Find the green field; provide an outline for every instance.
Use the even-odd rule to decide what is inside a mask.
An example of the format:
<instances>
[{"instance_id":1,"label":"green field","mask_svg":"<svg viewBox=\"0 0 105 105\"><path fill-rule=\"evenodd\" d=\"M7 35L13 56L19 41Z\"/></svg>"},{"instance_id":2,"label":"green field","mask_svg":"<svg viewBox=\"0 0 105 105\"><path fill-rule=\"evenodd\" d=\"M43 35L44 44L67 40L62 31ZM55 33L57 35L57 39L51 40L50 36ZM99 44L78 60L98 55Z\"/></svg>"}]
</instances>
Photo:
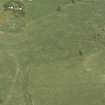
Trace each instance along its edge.
<instances>
[{"instance_id":1,"label":"green field","mask_svg":"<svg viewBox=\"0 0 105 105\"><path fill-rule=\"evenodd\" d=\"M16 17L14 14L8 11L4 11L3 6L8 0L0 0L0 105L105 105L105 0L75 0L74 4L71 0L23 0L25 8L25 16Z\"/></svg>"}]
</instances>

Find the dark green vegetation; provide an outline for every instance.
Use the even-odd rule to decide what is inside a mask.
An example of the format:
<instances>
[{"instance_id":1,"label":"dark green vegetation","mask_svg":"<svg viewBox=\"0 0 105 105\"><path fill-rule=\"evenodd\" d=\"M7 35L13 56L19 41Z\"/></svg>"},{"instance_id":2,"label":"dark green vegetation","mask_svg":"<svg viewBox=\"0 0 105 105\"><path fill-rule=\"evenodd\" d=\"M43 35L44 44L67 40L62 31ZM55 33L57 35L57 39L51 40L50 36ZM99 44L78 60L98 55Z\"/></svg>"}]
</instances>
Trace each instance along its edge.
<instances>
[{"instance_id":1,"label":"dark green vegetation","mask_svg":"<svg viewBox=\"0 0 105 105\"><path fill-rule=\"evenodd\" d=\"M74 2L75 4L76 0L71 0L73 4Z\"/></svg>"},{"instance_id":2,"label":"dark green vegetation","mask_svg":"<svg viewBox=\"0 0 105 105\"><path fill-rule=\"evenodd\" d=\"M23 2L25 7L25 16L16 17L8 11L4 11L3 5L9 0L0 0L0 62L0 99L3 99L0 103L2 105L105 105L105 0L75 0L76 3L74 3L70 0L37 0L29 1L27 0ZM60 13L56 10L60 5ZM24 27L20 25L24 23ZM14 23L16 27L12 27Z\"/></svg>"},{"instance_id":3,"label":"dark green vegetation","mask_svg":"<svg viewBox=\"0 0 105 105\"><path fill-rule=\"evenodd\" d=\"M2 98L1 100L0 98L0 104L4 103L3 102Z\"/></svg>"},{"instance_id":4,"label":"dark green vegetation","mask_svg":"<svg viewBox=\"0 0 105 105\"><path fill-rule=\"evenodd\" d=\"M61 6L58 6L56 9L56 11L60 12L62 10Z\"/></svg>"}]
</instances>

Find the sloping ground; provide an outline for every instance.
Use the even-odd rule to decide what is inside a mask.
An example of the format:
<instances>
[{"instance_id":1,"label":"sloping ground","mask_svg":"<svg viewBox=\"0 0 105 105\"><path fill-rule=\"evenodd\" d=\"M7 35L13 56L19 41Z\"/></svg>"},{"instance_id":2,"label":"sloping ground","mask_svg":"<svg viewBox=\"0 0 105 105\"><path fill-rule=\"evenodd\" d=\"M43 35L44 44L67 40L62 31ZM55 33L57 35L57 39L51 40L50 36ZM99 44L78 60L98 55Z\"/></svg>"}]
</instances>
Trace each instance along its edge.
<instances>
[{"instance_id":1,"label":"sloping ground","mask_svg":"<svg viewBox=\"0 0 105 105\"><path fill-rule=\"evenodd\" d=\"M26 12L25 17L16 17L9 12L3 10L3 4L9 0L1 0L0 3L0 105L104 105L105 103L105 8L105 0L75 0L75 3L72 3L72 0L32 0L23 0Z\"/></svg>"}]
</instances>

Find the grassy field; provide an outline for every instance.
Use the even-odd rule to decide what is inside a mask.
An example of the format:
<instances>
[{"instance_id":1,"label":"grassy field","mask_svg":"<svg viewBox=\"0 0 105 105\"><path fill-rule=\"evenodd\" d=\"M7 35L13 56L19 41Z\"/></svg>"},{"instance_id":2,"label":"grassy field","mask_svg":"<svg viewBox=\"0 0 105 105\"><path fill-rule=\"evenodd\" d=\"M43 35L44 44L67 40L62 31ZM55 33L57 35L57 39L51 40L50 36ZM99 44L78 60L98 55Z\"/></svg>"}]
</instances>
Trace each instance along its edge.
<instances>
[{"instance_id":1,"label":"grassy field","mask_svg":"<svg viewBox=\"0 0 105 105\"><path fill-rule=\"evenodd\" d=\"M14 17L12 13L3 10L3 4L9 0L0 0L0 105L105 105L105 0L75 0L75 3L72 3L72 0L23 0L25 7L25 17Z\"/></svg>"}]
</instances>

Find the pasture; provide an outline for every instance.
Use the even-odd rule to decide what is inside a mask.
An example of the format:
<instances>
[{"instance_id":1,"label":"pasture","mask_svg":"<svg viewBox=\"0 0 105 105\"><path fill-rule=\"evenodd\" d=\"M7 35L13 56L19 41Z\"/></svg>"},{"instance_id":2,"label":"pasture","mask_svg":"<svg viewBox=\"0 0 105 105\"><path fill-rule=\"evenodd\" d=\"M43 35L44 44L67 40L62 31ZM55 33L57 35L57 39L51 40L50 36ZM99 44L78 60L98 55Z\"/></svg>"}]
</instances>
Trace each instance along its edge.
<instances>
[{"instance_id":1,"label":"pasture","mask_svg":"<svg viewBox=\"0 0 105 105\"><path fill-rule=\"evenodd\" d=\"M3 6L9 0L0 0L0 105L105 105L105 0L43 0L23 0L25 12L24 16L20 16L15 15L13 11L5 11Z\"/></svg>"}]
</instances>

